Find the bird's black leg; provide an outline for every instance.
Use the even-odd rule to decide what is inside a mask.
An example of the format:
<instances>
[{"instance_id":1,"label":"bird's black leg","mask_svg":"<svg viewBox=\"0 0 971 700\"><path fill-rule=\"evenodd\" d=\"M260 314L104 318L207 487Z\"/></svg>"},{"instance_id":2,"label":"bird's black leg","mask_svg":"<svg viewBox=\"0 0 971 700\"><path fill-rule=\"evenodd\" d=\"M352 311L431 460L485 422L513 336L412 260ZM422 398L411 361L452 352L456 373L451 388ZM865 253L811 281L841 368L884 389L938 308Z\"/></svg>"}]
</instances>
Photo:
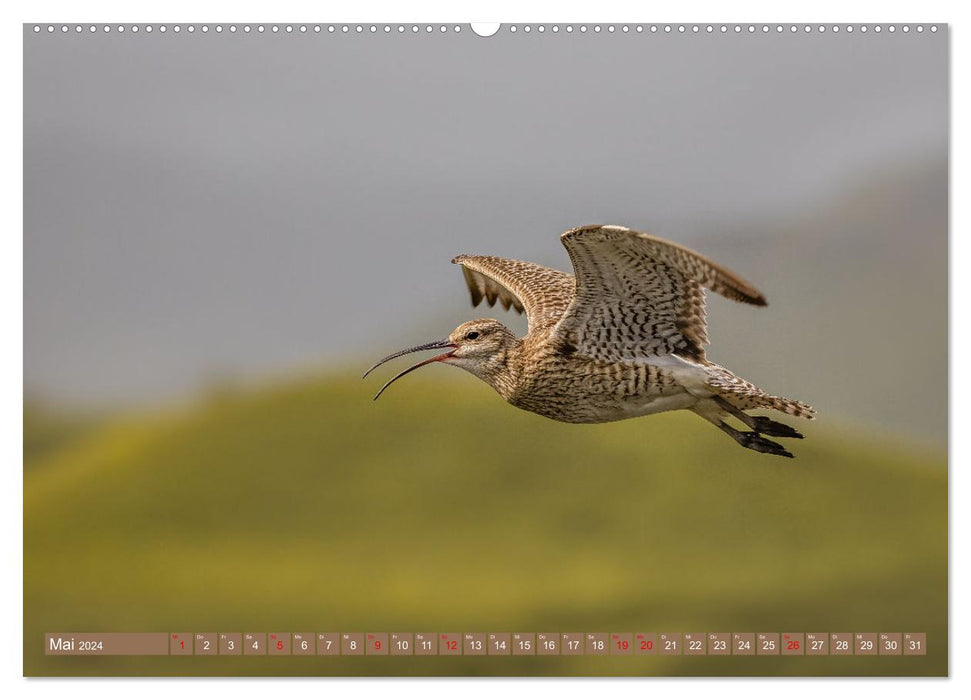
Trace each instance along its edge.
<instances>
[{"instance_id":1,"label":"bird's black leg","mask_svg":"<svg viewBox=\"0 0 971 700\"><path fill-rule=\"evenodd\" d=\"M759 452L792 458L794 456L781 445L765 438L756 431L743 431L735 429L723 421L719 421L715 424L730 436L743 447Z\"/></svg>"},{"instance_id":2,"label":"bird's black leg","mask_svg":"<svg viewBox=\"0 0 971 700\"><path fill-rule=\"evenodd\" d=\"M722 397L714 397L715 402L722 408L733 416L737 418L754 431L768 436L790 438L804 438L802 434L789 426L764 416L752 416L734 406Z\"/></svg>"}]
</instances>

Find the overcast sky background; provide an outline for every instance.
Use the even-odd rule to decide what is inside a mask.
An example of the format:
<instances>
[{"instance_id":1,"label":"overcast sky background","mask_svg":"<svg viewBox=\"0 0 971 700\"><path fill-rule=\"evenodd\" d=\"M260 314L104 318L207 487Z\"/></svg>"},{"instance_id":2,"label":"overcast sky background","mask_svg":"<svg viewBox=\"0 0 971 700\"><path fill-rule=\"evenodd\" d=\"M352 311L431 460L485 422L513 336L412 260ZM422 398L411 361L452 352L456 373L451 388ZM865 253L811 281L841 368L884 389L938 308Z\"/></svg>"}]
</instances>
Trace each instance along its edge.
<instances>
[{"instance_id":1,"label":"overcast sky background","mask_svg":"<svg viewBox=\"0 0 971 700\"><path fill-rule=\"evenodd\" d=\"M190 395L215 378L254 378L346 360L363 367L389 350L438 337L469 317L507 314L471 311L460 272L448 263L458 253L496 254L571 269L556 235L585 223L618 223L640 228L700 249L754 282L771 300L765 313L713 300L711 356L774 392L795 395L861 420L946 432L947 32L916 34L622 34L508 33L480 39L465 26L460 34L186 34L35 34L24 28L25 388L28 394L79 406L150 403ZM903 399L923 405L922 418L896 406L889 388L904 352L925 344L933 349Z\"/></svg>"}]
</instances>

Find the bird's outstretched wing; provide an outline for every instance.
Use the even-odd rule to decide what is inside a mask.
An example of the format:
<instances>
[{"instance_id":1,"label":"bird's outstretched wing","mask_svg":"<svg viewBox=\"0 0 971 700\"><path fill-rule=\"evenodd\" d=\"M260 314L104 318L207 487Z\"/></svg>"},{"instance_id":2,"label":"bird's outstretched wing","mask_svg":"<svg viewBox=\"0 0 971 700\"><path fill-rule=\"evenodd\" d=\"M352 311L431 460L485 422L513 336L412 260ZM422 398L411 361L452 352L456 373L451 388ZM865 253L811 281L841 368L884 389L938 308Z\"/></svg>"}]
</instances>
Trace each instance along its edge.
<instances>
[{"instance_id":1,"label":"bird's outstretched wing","mask_svg":"<svg viewBox=\"0 0 971 700\"><path fill-rule=\"evenodd\" d=\"M566 232L560 237L573 263L576 279L576 292L574 300L554 331L565 344L583 356L610 361L628 360L671 353L697 360L704 359L704 347L708 342L705 309L705 287L734 300L760 306L767 304L760 292L736 275L688 249L665 240L619 226L588 226Z\"/></svg>"},{"instance_id":2,"label":"bird's outstretched wing","mask_svg":"<svg viewBox=\"0 0 971 700\"><path fill-rule=\"evenodd\" d=\"M471 294L472 304L476 307L484 298L491 307L499 300L505 309L514 308L521 313L525 311L530 331L551 327L557 323L572 301L575 287L573 275L532 263L489 256L460 255L451 261L462 266L464 276Z\"/></svg>"}]
</instances>

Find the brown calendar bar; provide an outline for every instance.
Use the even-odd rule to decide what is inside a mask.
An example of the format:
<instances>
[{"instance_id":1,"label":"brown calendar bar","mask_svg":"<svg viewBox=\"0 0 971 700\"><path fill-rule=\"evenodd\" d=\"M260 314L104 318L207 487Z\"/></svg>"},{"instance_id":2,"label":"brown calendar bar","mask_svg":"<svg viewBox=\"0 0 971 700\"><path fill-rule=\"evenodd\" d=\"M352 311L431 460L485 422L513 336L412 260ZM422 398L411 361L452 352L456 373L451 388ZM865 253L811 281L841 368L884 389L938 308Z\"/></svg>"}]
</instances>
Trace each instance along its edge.
<instances>
[{"instance_id":1,"label":"brown calendar bar","mask_svg":"<svg viewBox=\"0 0 971 700\"><path fill-rule=\"evenodd\" d=\"M45 635L45 654L53 656L141 655L169 655L169 633L49 633Z\"/></svg>"},{"instance_id":2,"label":"brown calendar bar","mask_svg":"<svg viewBox=\"0 0 971 700\"><path fill-rule=\"evenodd\" d=\"M927 633L873 632L752 632L686 632L595 632L579 633L529 632L453 633L371 632L365 633L311 632L235 633L165 632L159 633L47 633L43 639L47 656L150 655L185 656L524 656L647 656L660 655L708 656L926 656Z\"/></svg>"}]
</instances>

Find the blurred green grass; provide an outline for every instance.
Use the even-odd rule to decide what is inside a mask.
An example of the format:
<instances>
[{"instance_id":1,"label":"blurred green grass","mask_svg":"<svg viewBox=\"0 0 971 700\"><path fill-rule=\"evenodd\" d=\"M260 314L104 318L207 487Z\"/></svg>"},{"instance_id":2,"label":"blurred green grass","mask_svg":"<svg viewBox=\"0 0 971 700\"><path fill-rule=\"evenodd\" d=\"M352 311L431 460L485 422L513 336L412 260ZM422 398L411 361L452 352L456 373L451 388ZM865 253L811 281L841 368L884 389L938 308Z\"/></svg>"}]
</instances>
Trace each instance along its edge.
<instances>
[{"instance_id":1,"label":"blurred green grass","mask_svg":"<svg viewBox=\"0 0 971 700\"><path fill-rule=\"evenodd\" d=\"M63 440L38 411L25 412L24 541L24 671L26 675L943 675L947 673L947 491L945 450L914 449L883 435L841 429L835 422L800 423L808 438L793 444L796 460L777 459L743 450L694 415L679 413L599 426L563 425L515 410L471 378L427 372L371 403L372 386L342 373L244 392L226 392L166 414L126 415L93 424ZM187 657L44 657L43 634L48 631L314 632L319 631L643 632L680 631L928 632L927 657L577 657L509 658Z\"/></svg>"}]
</instances>

